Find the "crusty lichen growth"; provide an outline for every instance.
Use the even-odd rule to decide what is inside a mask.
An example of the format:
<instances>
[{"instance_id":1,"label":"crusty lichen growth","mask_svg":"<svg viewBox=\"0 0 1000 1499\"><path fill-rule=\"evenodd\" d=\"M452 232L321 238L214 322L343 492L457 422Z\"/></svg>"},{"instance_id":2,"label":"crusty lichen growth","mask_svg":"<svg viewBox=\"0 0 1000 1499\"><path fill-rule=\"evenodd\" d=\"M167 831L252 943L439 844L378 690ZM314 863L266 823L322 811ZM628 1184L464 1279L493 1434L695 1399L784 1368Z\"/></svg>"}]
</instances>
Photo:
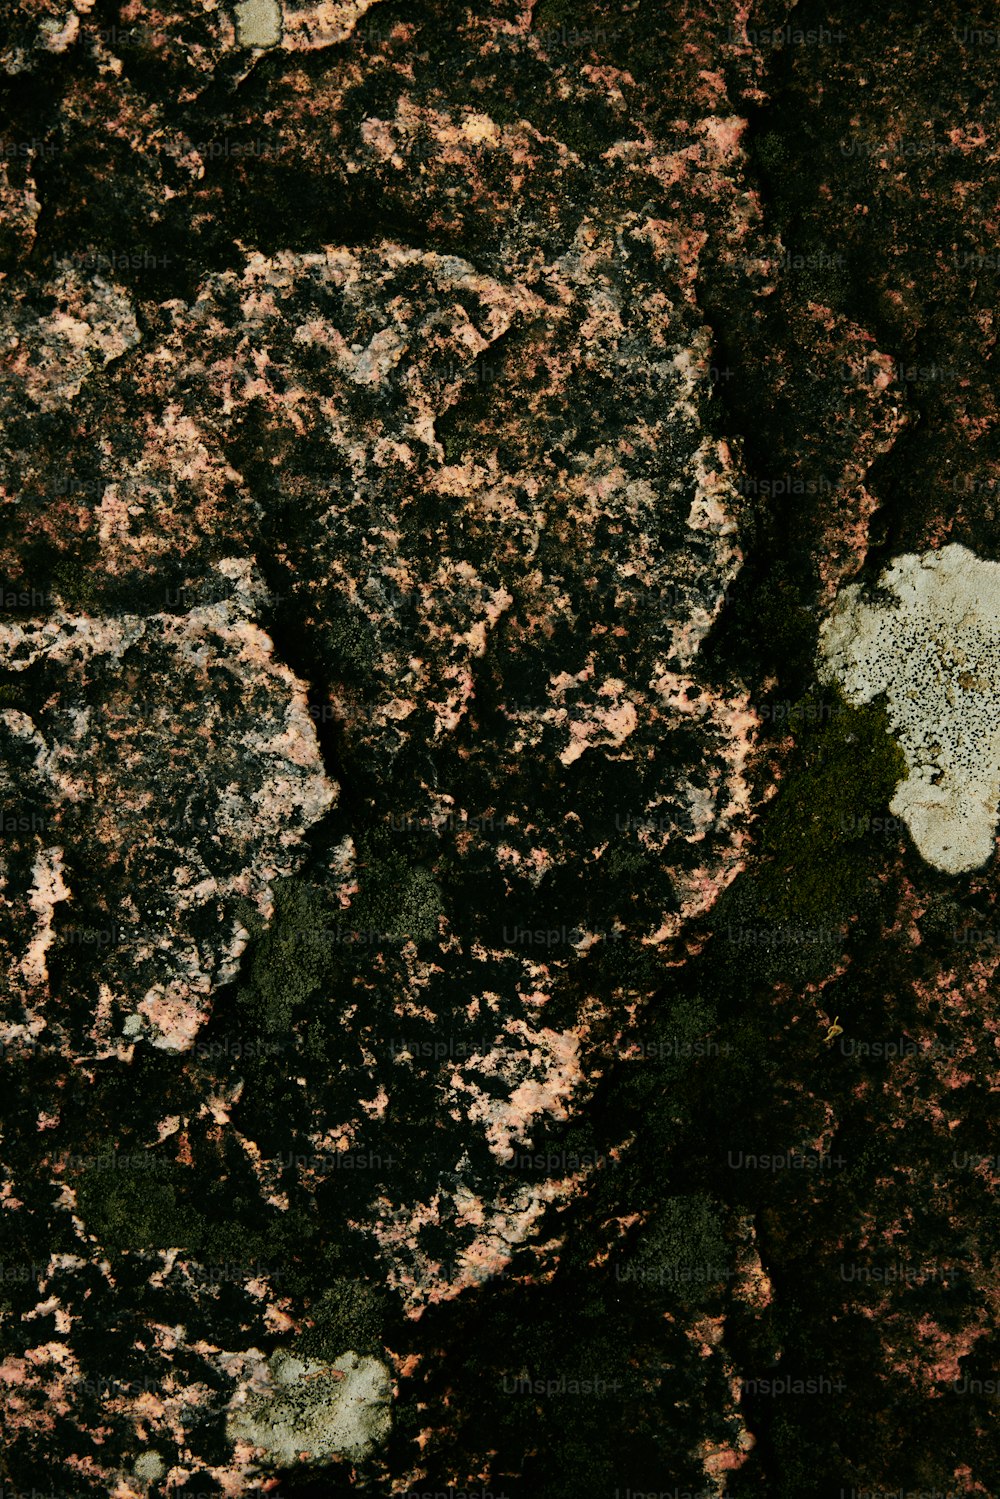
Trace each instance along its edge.
<instances>
[{"instance_id":1,"label":"crusty lichen growth","mask_svg":"<svg viewBox=\"0 0 1000 1499\"><path fill-rule=\"evenodd\" d=\"M234 8L239 46L254 49L267 49L278 45L282 36L283 15L279 0L241 0Z\"/></svg>"},{"instance_id":2,"label":"crusty lichen growth","mask_svg":"<svg viewBox=\"0 0 1000 1499\"><path fill-rule=\"evenodd\" d=\"M391 1383L387 1366L376 1358L359 1356L352 1351L339 1354L335 1364L300 1360L286 1350L278 1348L269 1360L272 1389L266 1393L252 1393L230 1410L226 1431L232 1441L244 1442L258 1450L263 1466L287 1467L298 1463L323 1464L338 1456L361 1462L385 1440L391 1427Z\"/></svg>"},{"instance_id":3,"label":"crusty lichen growth","mask_svg":"<svg viewBox=\"0 0 1000 1499\"><path fill-rule=\"evenodd\" d=\"M855 704L885 697L888 718L912 773L896 787L890 810L905 820L922 858L947 874L957 874L982 866L994 853L1000 796L1000 563L979 558L962 545L952 544L939 550L900 556L880 577L878 597L869 601L858 584L843 588L821 634L823 671Z\"/></svg>"}]
</instances>

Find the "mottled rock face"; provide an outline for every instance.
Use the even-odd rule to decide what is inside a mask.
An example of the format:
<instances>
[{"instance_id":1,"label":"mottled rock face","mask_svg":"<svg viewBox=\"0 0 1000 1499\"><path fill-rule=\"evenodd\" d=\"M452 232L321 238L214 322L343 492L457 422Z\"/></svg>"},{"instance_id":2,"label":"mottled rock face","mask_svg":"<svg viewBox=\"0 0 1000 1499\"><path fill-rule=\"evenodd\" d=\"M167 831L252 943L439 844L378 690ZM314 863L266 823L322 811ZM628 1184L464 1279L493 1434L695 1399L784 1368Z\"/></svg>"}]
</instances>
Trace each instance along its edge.
<instances>
[{"instance_id":1,"label":"mottled rock face","mask_svg":"<svg viewBox=\"0 0 1000 1499\"><path fill-rule=\"evenodd\" d=\"M98 277L88 277L70 263L60 267L60 274L43 288L41 305L7 295L0 311L0 339L8 354L4 372L4 397L22 410L41 414L68 410L89 376L120 358L141 341L132 303L124 291Z\"/></svg>"},{"instance_id":2,"label":"mottled rock face","mask_svg":"<svg viewBox=\"0 0 1000 1499\"><path fill-rule=\"evenodd\" d=\"M740 566L734 531L739 504L730 452L698 425L709 391L705 332L629 269L610 239L587 227L564 262L538 269L528 284L483 277L468 262L388 245L379 250L254 258L243 275L213 281L148 365L160 385L167 361L185 369L196 347L205 373L182 396L189 413L233 409L217 437L238 441L238 465L266 514L295 521L277 540L275 563L316 648L333 654L341 678L330 686L331 711L367 774L388 776L407 747L421 741L454 779L457 740L484 719L486 681L478 661L498 659L489 695L501 717L502 758L572 766L589 752L591 762L664 763L662 785L644 788L640 805L613 809L626 825L649 819L661 850L672 833L680 912L706 908L690 885L732 865L746 793L740 775L748 717L738 697L721 707L692 674L698 648ZM465 808L458 797L415 784L407 777L408 819L485 817L499 800ZM507 864L533 878L531 848L510 819ZM614 374L586 373L597 316ZM222 309L239 303L246 321L226 332ZM537 288L556 278L566 289L556 307ZM587 414L617 435L589 443ZM671 936L680 922L664 912Z\"/></svg>"},{"instance_id":3,"label":"mottled rock face","mask_svg":"<svg viewBox=\"0 0 1000 1499\"><path fill-rule=\"evenodd\" d=\"M100 964L103 1014L137 1008L157 1046L190 1046L215 985L229 981L247 939L224 896L256 898L290 861L241 863L255 805L285 847L334 800L310 756L304 709L278 742L302 768L271 783L256 769L280 723L262 728L256 753L252 698L235 717L223 698L225 607L196 603L218 584L195 574L201 529L272 537L258 557L323 675L323 707L366 784L384 783L393 811L374 814L374 832L405 865L416 840L455 860L451 887L416 868L404 912L357 917L348 894L343 926L349 984L368 990L367 967L387 945L420 941L401 969L390 947L396 1019L372 1043L394 1063L370 1084L389 1095L399 1074L430 1101L444 1092L456 1130L431 1197L383 1195L367 1210L391 1280L417 1309L505 1269L513 1246L530 1238L547 1204L569 1195L575 1180L512 1183L505 1172L547 1121L569 1120L592 1091L582 1051L594 1022L616 1024L601 1001L547 1013L576 966L639 944L668 948L738 872L749 807L745 765L754 718L740 689L721 695L698 682L698 651L738 571L736 469L727 445L706 432L711 387L707 336L678 286L668 299L673 260L649 222L630 213L616 233L585 217L564 254L515 278L481 275L468 260L386 243L365 249L250 256L243 271L210 277L190 307L171 305L168 335L133 364L143 448L130 425L115 434L92 499L99 572L114 586L187 608L185 615L92 620L116 669L128 642L127 666L208 714L185 751L156 745L145 702L120 704L145 769L134 816L173 827L178 911L219 922L215 952L170 929L145 929L138 862L162 885L162 850L139 838L123 872L132 894L115 952ZM10 664L62 658L69 648L43 646L49 626L12 627ZM662 898L634 911L630 872L656 864L668 874ZM446 1066L407 1034L433 1016L449 1037ZM316 1116L303 1147L319 1152L341 1119ZM30 396L48 400L41 352L24 366ZM126 1049L146 1032L133 1020L113 1037L104 1021L102 1043ZM457 884L491 894L461 918L453 907ZM252 655L255 626L241 618L234 631L239 661ZM440 1230L443 1255L423 1250L417 1228L425 1219ZM432 904L418 926L399 922L423 888ZM195 691L179 668L197 657L209 678ZM153 643L163 631L179 665L162 664ZM241 599L245 616L269 604L261 590ZM583 909L569 895L578 879L592 888ZM200 740L219 745L221 764L196 751ZM125 834L120 811L108 824L116 848ZM174 724L168 700L153 721ZM206 629L204 649L186 642Z\"/></svg>"},{"instance_id":4,"label":"mottled rock face","mask_svg":"<svg viewBox=\"0 0 1000 1499\"><path fill-rule=\"evenodd\" d=\"M234 598L184 614L96 618L55 611L43 622L0 626L0 661L6 672L32 674L48 686L44 708L33 716L13 707L3 709L5 799L11 819L26 818L36 849L27 890L24 865L8 864L8 893L36 914L28 950L17 947L16 922L8 926L8 995L22 994L28 1036L91 1049L98 1055L127 1054L130 1043L145 1034L153 1045L181 1051L192 1044L214 988L233 979L248 936L236 914L240 901L267 912L271 882L294 869L303 833L335 802L336 788L325 778L302 684L274 659L270 639L247 617L254 597L246 566L221 564L219 581L233 588ZM51 1005L48 967L53 958L73 969L82 954L89 958L91 1016L83 1034Z\"/></svg>"},{"instance_id":5,"label":"mottled rock face","mask_svg":"<svg viewBox=\"0 0 1000 1499\"><path fill-rule=\"evenodd\" d=\"M372 1206L374 1233L397 1285L416 1309L506 1268L512 1246L530 1238L544 1209L573 1183L517 1183L497 1172L548 1122L570 1119L591 1092L581 1050L593 1022L548 1012L575 965L641 940L655 947L675 939L736 873L749 804L744 765L752 719L744 696L720 697L697 682L697 650L739 568L733 459L701 426L710 389L704 331L629 264L610 234L586 223L563 258L518 282L480 275L468 261L394 246L253 258L242 275L213 279L187 315L177 311L168 352L150 357L159 383L167 361L188 369L195 350L203 373L184 393L186 409L215 412L215 432L266 514L283 518L271 564L319 658L337 662L327 702L348 754L368 785L392 787L393 814L374 814L378 835L405 864L417 842L454 851L455 869L422 932L348 910L343 930L365 957L346 964L363 994L372 958L396 969L393 1032L402 1035L385 1087L387 1140L404 1125L392 1097L399 1076L428 1100L444 1096L456 1124L451 1160L429 1195L387 1193ZM671 870L668 902L641 915L598 898L602 874L626 848ZM566 897L548 893L555 882L596 881L586 915L568 922ZM420 1054L430 1017L453 1040L443 1068ZM378 1053L392 1044L362 1001L356 1020ZM467 892L492 891L477 910L458 916L456 880ZM316 1120L309 1144L321 1152L337 1119ZM387 944L407 935L422 939L401 965ZM444 1256L422 1247L424 1222L437 1228ZM243 318L230 331L224 309L239 306ZM417 1021L416 1057L404 1043ZM594 442L589 421L608 431Z\"/></svg>"},{"instance_id":6,"label":"mottled rock face","mask_svg":"<svg viewBox=\"0 0 1000 1499\"><path fill-rule=\"evenodd\" d=\"M136 3L107 36L85 15L66 43L97 62L73 108L88 121L116 117L97 148L67 147L54 163L61 228L74 247L4 294L5 505L19 527L0 536L0 563L27 604L0 626L0 665L9 673L7 803L42 819L9 870L9 1045L33 1066L56 1054L129 1069L173 1053L180 1069L106 1158L96 1138L74 1144L68 1116L53 1099L50 1161L64 1192L65 1290L97 1273L108 1297L137 1276L168 1323L176 1296L188 1298L181 1340L153 1339L149 1377L212 1385L211 1411L229 1403L228 1450L172 1444L173 1406L160 1417L165 1483L202 1465L236 1490L256 1464L371 1460L387 1438L382 1368L362 1353L356 1374L375 1413L348 1432L339 1395L321 1421L261 1393L260 1334L306 1332L328 1290L374 1277L408 1318L509 1277L521 1285L555 1270L564 1240L561 1215L609 1157L588 1138L583 1110L691 931L740 871L752 823L749 757L758 725L745 684L703 671L702 648L740 572L741 456L720 434L711 337L695 293L707 205L737 238L758 236L756 202L742 181L741 124L711 88L693 124L672 123L655 145L625 106L618 72L582 83L519 18L476 20L457 46L469 65L555 71L575 96L571 145L545 102L524 116L490 89L450 93L430 57L414 73L405 24L379 64L392 87L367 103L363 6L249 3L187 15ZM115 175L150 234L111 245L92 217ZM282 1263L318 1214L338 1227L289 1291ZM195 110L183 128L143 95L154 57ZM138 1405L125 1389L116 1408L123 1473L139 1476ZM213 1330L210 1266L229 1265L238 1332ZM297 202L356 205L305 226L268 195L298 177ZM280 74L272 109L243 104L262 56ZM214 73L240 85L218 119L193 104ZM311 91L282 55L333 47ZM237 1171L236 1215L192 1189ZM298 1391L326 1389L325 1363L305 1362ZM38 67L38 40L25 25L17 65ZM18 222L30 225L29 177Z\"/></svg>"},{"instance_id":7,"label":"mottled rock face","mask_svg":"<svg viewBox=\"0 0 1000 1499\"><path fill-rule=\"evenodd\" d=\"M998 805L992 705L994 531L991 244L996 150L993 59L946 39L940 19L859 13L832 38L764 38L736 5L390 4L366 0L20 1L0 22L0 1036L5 1104L0 1151L0 1488L105 1495L488 1491L575 1499L662 1490L799 1499L823 1475L840 1492L988 1491L984 1402L954 1418L959 1376L980 1375L992 1301L986 1233L1000 916L987 869ZM887 1277L881 1249L924 1234L929 1275ZM775 1369L790 1381L831 1380L821 1402L772 1400ZM972 1457L954 1458L950 1423L976 1433ZM966 64L981 103L953 116ZM898 559L872 594L868 552ZM966 255L958 229L967 210L982 220Z\"/></svg>"},{"instance_id":8,"label":"mottled rock face","mask_svg":"<svg viewBox=\"0 0 1000 1499\"><path fill-rule=\"evenodd\" d=\"M866 603L857 585L844 590L822 634L822 648L829 673L855 701L866 702L885 693L891 724L906 756L909 773L892 798L891 811L904 819L923 858L946 873L957 874L979 867L993 855L1000 796L1000 564L979 559L959 544L938 551L901 557L880 577L879 586L893 601Z\"/></svg>"}]
</instances>

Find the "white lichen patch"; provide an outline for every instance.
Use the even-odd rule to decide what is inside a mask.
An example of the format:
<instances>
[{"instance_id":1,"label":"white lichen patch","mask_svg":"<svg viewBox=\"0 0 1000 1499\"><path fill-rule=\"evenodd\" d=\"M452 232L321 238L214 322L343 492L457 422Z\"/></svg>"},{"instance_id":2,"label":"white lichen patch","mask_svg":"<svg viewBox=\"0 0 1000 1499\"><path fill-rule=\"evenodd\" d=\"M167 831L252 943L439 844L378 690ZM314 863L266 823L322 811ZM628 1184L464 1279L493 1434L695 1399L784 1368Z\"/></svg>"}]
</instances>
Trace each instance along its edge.
<instances>
[{"instance_id":1,"label":"white lichen patch","mask_svg":"<svg viewBox=\"0 0 1000 1499\"><path fill-rule=\"evenodd\" d=\"M134 1466L134 1476L140 1485L147 1487L161 1478L166 1470L163 1460L157 1452L148 1452L140 1455L136 1460Z\"/></svg>"},{"instance_id":2,"label":"white lichen patch","mask_svg":"<svg viewBox=\"0 0 1000 1499\"><path fill-rule=\"evenodd\" d=\"M240 0L235 9L238 42L244 48L265 49L277 46L281 40L283 28L283 14L279 0Z\"/></svg>"},{"instance_id":3,"label":"white lichen patch","mask_svg":"<svg viewBox=\"0 0 1000 1499\"><path fill-rule=\"evenodd\" d=\"M978 868L992 856L1000 802L1000 563L984 561L959 544L936 551L900 556L878 581L886 601L866 601L858 584L844 588L820 636L824 678L838 683L852 703L868 703L884 694L891 728L904 753L909 774L897 787L889 809L905 821L923 859L952 875Z\"/></svg>"},{"instance_id":4,"label":"white lichen patch","mask_svg":"<svg viewBox=\"0 0 1000 1499\"><path fill-rule=\"evenodd\" d=\"M301 1462L318 1465L340 1456L358 1462L370 1455L387 1438L391 1423L391 1382L388 1367L378 1359L347 1352L334 1365L298 1358L285 1350L279 1350L269 1359L270 1389L261 1393L241 1391L242 1402L231 1407L227 1420L227 1433L231 1441L246 1443L260 1452L263 1465L285 1467Z\"/></svg>"}]
</instances>

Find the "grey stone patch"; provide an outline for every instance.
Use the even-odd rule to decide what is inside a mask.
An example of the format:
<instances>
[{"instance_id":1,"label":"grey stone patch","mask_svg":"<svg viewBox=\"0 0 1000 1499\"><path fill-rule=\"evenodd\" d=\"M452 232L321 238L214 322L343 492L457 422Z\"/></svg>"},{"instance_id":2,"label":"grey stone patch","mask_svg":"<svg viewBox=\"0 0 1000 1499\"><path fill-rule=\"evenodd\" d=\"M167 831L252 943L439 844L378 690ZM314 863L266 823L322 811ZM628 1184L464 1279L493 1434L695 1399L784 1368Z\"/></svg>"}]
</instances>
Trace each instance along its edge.
<instances>
[{"instance_id":1,"label":"grey stone patch","mask_svg":"<svg viewBox=\"0 0 1000 1499\"><path fill-rule=\"evenodd\" d=\"M867 703L884 694L891 728L903 751L910 774L897 787L889 809L904 820L923 859L944 873L959 874L982 866L993 855L1000 800L1000 563L982 560L957 543L935 551L900 556L878 581L886 600L867 602L857 584L843 588L820 634L821 676L838 684L853 703Z\"/></svg>"},{"instance_id":2,"label":"grey stone patch","mask_svg":"<svg viewBox=\"0 0 1000 1499\"><path fill-rule=\"evenodd\" d=\"M265 1393L245 1393L241 1404L233 1404L227 1418L227 1435L233 1442L244 1442L260 1450L263 1464L280 1468L298 1463L319 1464L340 1457L357 1462L369 1457L386 1439L391 1427L391 1382L389 1368L378 1358L347 1352L334 1364L300 1359L286 1350L277 1350L267 1364L273 1389Z\"/></svg>"},{"instance_id":3,"label":"grey stone patch","mask_svg":"<svg viewBox=\"0 0 1000 1499\"><path fill-rule=\"evenodd\" d=\"M5 287L0 294L0 348L18 351L19 371L14 389L42 412L69 411L89 377L115 363L140 343L141 337L133 304L124 289L97 275L86 275L70 261L59 262L57 275L37 288L39 302L31 295L18 296Z\"/></svg>"}]
</instances>

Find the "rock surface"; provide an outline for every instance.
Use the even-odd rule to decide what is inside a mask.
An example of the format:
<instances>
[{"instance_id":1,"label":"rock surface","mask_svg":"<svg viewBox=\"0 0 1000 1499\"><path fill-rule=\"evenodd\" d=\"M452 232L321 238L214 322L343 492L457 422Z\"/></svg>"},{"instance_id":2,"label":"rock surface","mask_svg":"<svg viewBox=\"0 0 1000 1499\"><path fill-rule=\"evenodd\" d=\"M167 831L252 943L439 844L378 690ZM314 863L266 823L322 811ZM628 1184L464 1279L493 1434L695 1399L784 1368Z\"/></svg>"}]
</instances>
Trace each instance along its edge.
<instances>
[{"instance_id":1,"label":"rock surface","mask_svg":"<svg viewBox=\"0 0 1000 1499\"><path fill-rule=\"evenodd\" d=\"M902 696L927 654L846 659L870 629L905 653L913 616L878 581L928 575L927 620L949 621L955 576L990 579L1000 550L995 499L995 53L937 14L854 6L817 18L712 5L422 4L20 0L0 20L0 941L4 1108L0 1146L0 1480L5 1494L189 1495L490 1492L561 1499L665 1491L787 1499L818 1491L988 1494L1000 1462L993 1429L996 1014L995 762L970 738L981 811L962 804L958 840L905 798L954 771L952 704L939 678L918 721ZM280 1371L321 1392L325 1416L290 1417ZM347 1348L365 1394L363 1430L343 1423ZM950 870L942 843L976 858Z\"/></svg>"},{"instance_id":2,"label":"rock surface","mask_svg":"<svg viewBox=\"0 0 1000 1499\"><path fill-rule=\"evenodd\" d=\"M0 625L0 669L48 684L40 711L2 710L4 800L11 820L36 828L30 890L25 869L12 860L5 871L8 911L7 1002L21 994L25 1018L14 1017L6 1036L129 1059L132 1041L145 1034L153 1046L182 1051L191 1046L215 988L234 979L248 936L237 916L241 901L269 914L272 884L300 864L302 834L335 803L336 789L325 776L303 686L286 667L274 662L271 641L247 616L254 594L246 564L221 563L219 580L235 588L233 600L192 609L183 615L71 616L58 607L42 622ZM53 1003L48 965L55 959L63 971L62 1000L70 996L64 966L82 954L90 958L89 1026L74 1034L74 1016ZM26 951L17 942L27 904L36 916Z\"/></svg>"}]
</instances>

